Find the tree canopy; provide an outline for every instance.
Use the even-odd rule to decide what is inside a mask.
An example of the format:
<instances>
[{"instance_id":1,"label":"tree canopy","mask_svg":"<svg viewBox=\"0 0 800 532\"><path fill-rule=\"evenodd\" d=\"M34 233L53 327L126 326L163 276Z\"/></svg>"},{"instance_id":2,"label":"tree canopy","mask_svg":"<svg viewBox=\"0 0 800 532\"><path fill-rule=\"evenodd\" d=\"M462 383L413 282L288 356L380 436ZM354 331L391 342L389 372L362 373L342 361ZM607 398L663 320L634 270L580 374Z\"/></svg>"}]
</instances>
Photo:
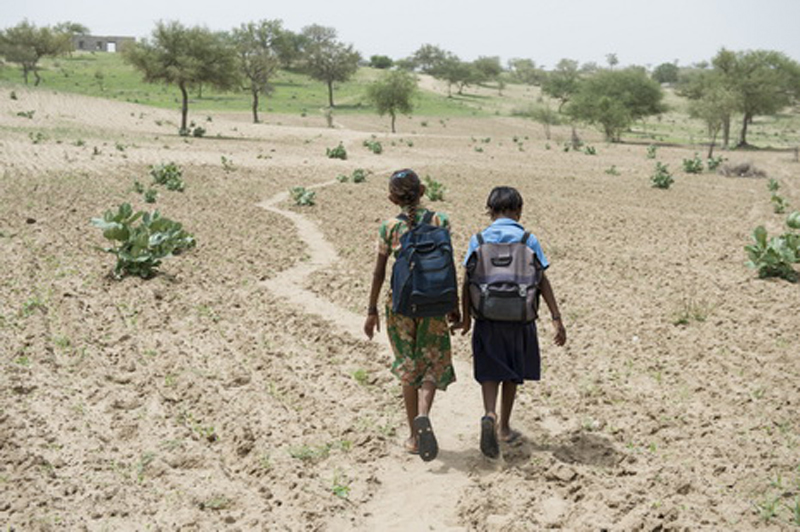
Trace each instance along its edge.
<instances>
[{"instance_id":1,"label":"tree canopy","mask_svg":"<svg viewBox=\"0 0 800 532\"><path fill-rule=\"evenodd\" d=\"M410 114L413 110L413 97L417 89L417 82L414 74L406 71L395 70L388 72L379 80L369 86L367 94L369 99L375 105L380 117L389 114L391 118L391 129L392 133L396 132L395 124L397 114Z\"/></svg>"},{"instance_id":2,"label":"tree canopy","mask_svg":"<svg viewBox=\"0 0 800 532\"><path fill-rule=\"evenodd\" d=\"M579 82L577 90L567 108L567 113L577 120L600 126L609 141L619 141L622 132L636 120L664 111L663 93L659 84L647 76L642 68L628 68L621 70L602 70Z\"/></svg>"},{"instance_id":3,"label":"tree canopy","mask_svg":"<svg viewBox=\"0 0 800 532\"><path fill-rule=\"evenodd\" d=\"M127 48L123 52L125 60L142 72L145 81L153 83L160 82L177 85L182 94L181 121L181 132L185 134L188 130L187 126L188 106L188 89L199 84L208 84L222 90L232 89L237 86L239 79L234 49L227 42L223 35L212 32L206 28L197 26L189 28L176 21L166 23L159 21L153 31L151 40L145 40Z\"/></svg>"},{"instance_id":4,"label":"tree canopy","mask_svg":"<svg viewBox=\"0 0 800 532\"><path fill-rule=\"evenodd\" d=\"M0 33L0 53L8 62L20 64L25 82L29 83L29 74L33 73L35 80L34 86L38 86L41 81L38 64L41 59L48 56L54 57L66 54L73 51L72 35L76 33L89 32L84 26L70 22L60 23L53 27L46 26L40 27L25 20L14 26L6 29Z\"/></svg>"},{"instance_id":5,"label":"tree canopy","mask_svg":"<svg viewBox=\"0 0 800 532\"><path fill-rule=\"evenodd\" d=\"M361 58L360 53L355 50L352 45L347 45L337 40L337 33L335 29L318 25L311 25L303 29L302 34L305 39L304 50L305 71L314 79L327 83L329 106L334 108L334 101L333 97L334 83L347 81L357 72L359 62Z\"/></svg>"},{"instance_id":6,"label":"tree canopy","mask_svg":"<svg viewBox=\"0 0 800 532\"><path fill-rule=\"evenodd\" d=\"M561 112L565 104L570 101L573 95L577 90L580 77L578 66L578 62L570 59L561 59L554 69L545 76L542 85L542 91L547 95L561 102L557 111Z\"/></svg>"}]
</instances>

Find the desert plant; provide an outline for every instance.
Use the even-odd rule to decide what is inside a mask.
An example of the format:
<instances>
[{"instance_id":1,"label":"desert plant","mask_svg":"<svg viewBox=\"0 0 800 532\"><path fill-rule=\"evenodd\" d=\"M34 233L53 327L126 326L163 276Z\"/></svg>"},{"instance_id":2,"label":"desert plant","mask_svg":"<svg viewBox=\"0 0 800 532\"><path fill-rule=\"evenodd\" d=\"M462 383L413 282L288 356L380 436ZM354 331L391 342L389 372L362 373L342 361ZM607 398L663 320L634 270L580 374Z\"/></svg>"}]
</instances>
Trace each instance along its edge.
<instances>
[{"instance_id":1,"label":"desert plant","mask_svg":"<svg viewBox=\"0 0 800 532\"><path fill-rule=\"evenodd\" d=\"M153 184L164 185L169 191L183 191L185 188L185 184L182 178L182 170L178 165L173 162L163 164L150 166L150 173L153 179Z\"/></svg>"},{"instance_id":2,"label":"desert plant","mask_svg":"<svg viewBox=\"0 0 800 532\"><path fill-rule=\"evenodd\" d=\"M365 140L363 144L366 147L373 153L378 155L382 153L383 149L381 143L375 140Z\"/></svg>"},{"instance_id":3,"label":"desert plant","mask_svg":"<svg viewBox=\"0 0 800 532\"><path fill-rule=\"evenodd\" d=\"M650 159L654 159L656 158L657 146L652 144L647 147L647 158Z\"/></svg>"},{"instance_id":4,"label":"desert plant","mask_svg":"<svg viewBox=\"0 0 800 532\"><path fill-rule=\"evenodd\" d=\"M157 190L152 188L151 188L145 191L143 195L145 203L155 203L157 198Z\"/></svg>"},{"instance_id":5,"label":"desert plant","mask_svg":"<svg viewBox=\"0 0 800 532\"><path fill-rule=\"evenodd\" d=\"M227 173L233 172L236 169L232 159L229 159L223 155L220 160L224 171Z\"/></svg>"},{"instance_id":6,"label":"desert plant","mask_svg":"<svg viewBox=\"0 0 800 532\"><path fill-rule=\"evenodd\" d=\"M113 254L117 259L113 274L118 279L128 275L135 275L145 279L152 277L163 259L179 253L197 245L194 237L183 229L181 224L162 217L158 211L151 213L143 211L134 212L130 204L124 203L118 207L117 211L109 210L105 212L102 218L93 218L91 223L102 230L105 238L115 243L112 247L98 249Z\"/></svg>"},{"instance_id":7,"label":"desert plant","mask_svg":"<svg viewBox=\"0 0 800 532\"><path fill-rule=\"evenodd\" d=\"M615 176L619 176L621 174L620 173L617 169L616 165L612 165L611 167L605 170L605 173L609 175Z\"/></svg>"},{"instance_id":8,"label":"desert plant","mask_svg":"<svg viewBox=\"0 0 800 532\"><path fill-rule=\"evenodd\" d=\"M345 174L341 174L336 176L336 180L341 183L345 183L349 181L349 176L348 176Z\"/></svg>"},{"instance_id":9,"label":"desert plant","mask_svg":"<svg viewBox=\"0 0 800 532\"><path fill-rule=\"evenodd\" d=\"M26 118L31 119L33 119L33 117L36 111L35 110L32 110L28 111L21 111L16 113L17 116Z\"/></svg>"},{"instance_id":10,"label":"desert plant","mask_svg":"<svg viewBox=\"0 0 800 532\"><path fill-rule=\"evenodd\" d=\"M749 260L746 265L757 270L760 278L777 277L794 282L798 281L798 274L793 268L792 264L800 262L800 233L790 232L769 238L766 229L762 226L758 226L752 234L754 243L745 247ZM800 229L800 211L795 211L787 217L786 223L789 228L796 230Z\"/></svg>"},{"instance_id":11,"label":"desert plant","mask_svg":"<svg viewBox=\"0 0 800 532\"><path fill-rule=\"evenodd\" d=\"M134 181L133 188L134 192L138 193L139 194L144 194L145 190L144 185L137 180L138 181Z\"/></svg>"},{"instance_id":12,"label":"desert plant","mask_svg":"<svg viewBox=\"0 0 800 532\"><path fill-rule=\"evenodd\" d=\"M365 169L358 168L353 171L351 177L353 183L361 183L365 182L368 173Z\"/></svg>"},{"instance_id":13,"label":"desert plant","mask_svg":"<svg viewBox=\"0 0 800 532\"><path fill-rule=\"evenodd\" d=\"M663 189L668 189L673 184L674 180L668 169L668 165L657 162L654 174L651 177L651 182L653 183L653 187Z\"/></svg>"},{"instance_id":14,"label":"desert plant","mask_svg":"<svg viewBox=\"0 0 800 532\"><path fill-rule=\"evenodd\" d=\"M192 136L197 138L201 138L207 133L206 129L200 126L199 126L192 128Z\"/></svg>"},{"instance_id":15,"label":"desert plant","mask_svg":"<svg viewBox=\"0 0 800 532\"><path fill-rule=\"evenodd\" d=\"M596 148L595 148L592 146L588 145L584 147L584 153L587 155L596 155Z\"/></svg>"},{"instance_id":16,"label":"desert plant","mask_svg":"<svg viewBox=\"0 0 800 532\"><path fill-rule=\"evenodd\" d=\"M778 214L782 214L786 212L787 203L784 198L776 193L773 193L771 197L771 201L773 208L774 213Z\"/></svg>"},{"instance_id":17,"label":"desert plant","mask_svg":"<svg viewBox=\"0 0 800 532\"><path fill-rule=\"evenodd\" d=\"M431 201L443 201L446 188L443 184L432 178L426 175L424 179L425 187L426 185L425 196Z\"/></svg>"},{"instance_id":18,"label":"desert plant","mask_svg":"<svg viewBox=\"0 0 800 532\"><path fill-rule=\"evenodd\" d=\"M768 190L773 193L778 191L780 187L780 185L778 181L773 178L770 178L767 185Z\"/></svg>"},{"instance_id":19,"label":"desert plant","mask_svg":"<svg viewBox=\"0 0 800 532\"><path fill-rule=\"evenodd\" d=\"M316 193L301 186L293 187L289 190L291 199L299 206L313 206L315 203L315 199Z\"/></svg>"},{"instance_id":20,"label":"desert plant","mask_svg":"<svg viewBox=\"0 0 800 532\"><path fill-rule=\"evenodd\" d=\"M341 142L334 148L326 148L326 154L328 158L333 158L337 159L346 160L347 158L347 153L345 148Z\"/></svg>"},{"instance_id":21,"label":"desert plant","mask_svg":"<svg viewBox=\"0 0 800 532\"><path fill-rule=\"evenodd\" d=\"M693 158L689 159L683 159L683 168L686 173L694 174L698 174L702 173L704 168L702 160L696 152Z\"/></svg>"},{"instance_id":22,"label":"desert plant","mask_svg":"<svg viewBox=\"0 0 800 532\"><path fill-rule=\"evenodd\" d=\"M711 157L707 158L706 165L709 171L712 172L716 170L725 160L725 158L721 156L715 157Z\"/></svg>"},{"instance_id":23,"label":"desert plant","mask_svg":"<svg viewBox=\"0 0 800 532\"><path fill-rule=\"evenodd\" d=\"M11 91L10 95L10 99L13 100L18 100L18 97L15 91Z\"/></svg>"}]
</instances>

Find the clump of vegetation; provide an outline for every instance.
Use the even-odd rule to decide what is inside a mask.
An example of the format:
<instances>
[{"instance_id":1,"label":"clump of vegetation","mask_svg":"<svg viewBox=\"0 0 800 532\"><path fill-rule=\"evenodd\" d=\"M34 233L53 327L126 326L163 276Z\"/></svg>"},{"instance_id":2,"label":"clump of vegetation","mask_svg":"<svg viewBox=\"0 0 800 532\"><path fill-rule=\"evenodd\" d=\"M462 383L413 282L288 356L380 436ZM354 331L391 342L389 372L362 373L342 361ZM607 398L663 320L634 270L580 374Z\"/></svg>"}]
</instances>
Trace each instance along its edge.
<instances>
[{"instance_id":1,"label":"clump of vegetation","mask_svg":"<svg viewBox=\"0 0 800 532\"><path fill-rule=\"evenodd\" d=\"M144 185L137 180L138 181L134 181L133 188L134 192L138 194L144 194L145 190L145 189Z\"/></svg>"},{"instance_id":2,"label":"clump of vegetation","mask_svg":"<svg viewBox=\"0 0 800 532\"><path fill-rule=\"evenodd\" d=\"M196 138L201 138L206 135L207 130L201 126L197 126L192 129L192 136Z\"/></svg>"},{"instance_id":3,"label":"clump of vegetation","mask_svg":"<svg viewBox=\"0 0 800 532\"><path fill-rule=\"evenodd\" d=\"M710 172L716 171L719 167L725 160L725 158L721 156L715 157L711 157L707 158L706 165Z\"/></svg>"},{"instance_id":4,"label":"clump of vegetation","mask_svg":"<svg viewBox=\"0 0 800 532\"><path fill-rule=\"evenodd\" d=\"M657 146L652 144L647 147L647 158L650 159L654 159L656 158Z\"/></svg>"},{"instance_id":5,"label":"clump of vegetation","mask_svg":"<svg viewBox=\"0 0 800 532\"><path fill-rule=\"evenodd\" d=\"M11 91L10 95L10 99L13 100L18 100L18 97L15 91Z\"/></svg>"},{"instance_id":6,"label":"clump of vegetation","mask_svg":"<svg viewBox=\"0 0 800 532\"><path fill-rule=\"evenodd\" d=\"M150 203L151 204L156 202L157 196L157 190L152 188L150 188L145 191L143 196L146 203Z\"/></svg>"},{"instance_id":7,"label":"clump of vegetation","mask_svg":"<svg viewBox=\"0 0 800 532\"><path fill-rule=\"evenodd\" d=\"M341 174L336 176L336 180L341 183L345 183L349 181L349 176L345 174Z\"/></svg>"},{"instance_id":8,"label":"clump of vegetation","mask_svg":"<svg viewBox=\"0 0 800 532\"><path fill-rule=\"evenodd\" d=\"M366 170L360 168L356 168L352 173L351 178L353 183L361 183L365 182L368 174Z\"/></svg>"},{"instance_id":9,"label":"clump of vegetation","mask_svg":"<svg viewBox=\"0 0 800 532\"><path fill-rule=\"evenodd\" d=\"M656 162L656 166L654 174L651 177L651 182L653 183L653 187L663 189L668 189L673 184L674 180L668 169L667 165L660 162Z\"/></svg>"},{"instance_id":10,"label":"clump of vegetation","mask_svg":"<svg viewBox=\"0 0 800 532\"><path fill-rule=\"evenodd\" d=\"M596 148L590 145L586 145L584 148L584 153L587 155L596 155Z\"/></svg>"},{"instance_id":11,"label":"clump of vegetation","mask_svg":"<svg viewBox=\"0 0 800 532\"><path fill-rule=\"evenodd\" d=\"M347 153L345 148L341 142L334 148L326 148L326 154L328 158L346 160L347 158Z\"/></svg>"},{"instance_id":12,"label":"clump of vegetation","mask_svg":"<svg viewBox=\"0 0 800 532\"><path fill-rule=\"evenodd\" d=\"M173 162L157 165L150 167L150 173L155 184L166 186L167 189L171 191L178 191L182 192L185 188L185 184L182 178L182 170L178 165Z\"/></svg>"},{"instance_id":13,"label":"clump of vegetation","mask_svg":"<svg viewBox=\"0 0 800 532\"><path fill-rule=\"evenodd\" d=\"M431 201L444 201L444 195L446 188L443 184L432 178L426 175L424 179L425 187L426 185L425 196Z\"/></svg>"},{"instance_id":14,"label":"clump of vegetation","mask_svg":"<svg viewBox=\"0 0 800 532\"><path fill-rule=\"evenodd\" d=\"M16 113L17 116L27 118L32 120L35 113L35 110L32 110L28 111L21 111Z\"/></svg>"},{"instance_id":15,"label":"clump of vegetation","mask_svg":"<svg viewBox=\"0 0 800 532\"><path fill-rule=\"evenodd\" d=\"M235 171L236 169L232 159L229 159L223 155L221 157L221 162L223 169L226 173L229 173Z\"/></svg>"},{"instance_id":16,"label":"clump of vegetation","mask_svg":"<svg viewBox=\"0 0 800 532\"><path fill-rule=\"evenodd\" d=\"M373 153L378 155L382 153L383 150L382 145L379 141L375 140L365 140L363 144L366 147Z\"/></svg>"},{"instance_id":17,"label":"clump of vegetation","mask_svg":"<svg viewBox=\"0 0 800 532\"><path fill-rule=\"evenodd\" d=\"M617 169L616 165L612 165L612 166L604 171L606 174L614 176L618 176L621 174L620 173Z\"/></svg>"},{"instance_id":18,"label":"clump of vegetation","mask_svg":"<svg viewBox=\"0 0 800 532\"><path fill-rule=\"evenodd\" d=\"M162 217L158 211L151 213L143 211L134 212L130 204L124 203L118 207L117 211L109 210L105 212L102 218L93 218L91 223L102 230L105 238L115 243L112 247L98 249L113 254L117 259L113 275L119 279L127 275L134 275L146 279L152 277L163 259L192 248L197 244L195 238L184 230L181 224Z\"/></svg>"},{"instance_id":19,"label":"clump of vegetation","mask_svg":"<svg viewBox=\"0 0 800 532\"><path fill-rule=\"evenodd\" d=\"M749 267L757 270L760 278L777 277L793 282L798 281L798 274L791 265L800 262L800 231L800 211L795 211L786 218L786 225L792 230L780 235L769 238L766 229L762 226L757 227L752 234L754 243L745 247L749 259L747 263Z\"/></svg>"},{"instance_id":20,"label":"clump of vegetation","mask_svg":"<svg viewBox=\"0 0 800 532\"><path fill-rule=\"evenodd\" d=\"M30 138L33 144L40 144L47 140L47 137L44 133L40 132L30 132L29 134L29 138Z\"/></svg>"},{"instance_id":21,"label":"clump of vegetation","mask_svg":"<svg viewBox=\"0 0 800 532\"><path fill-rule=\"evenodd\" d=\"M703 161L696 152L693 158L689 159L683 159L683 168L686 173L693 174L699 174L703 172L704 168Z\"/></svg>"},{"instance_id":22,"label":"clump of vegetation","mask_svg":"<svg viewBox=\"0 0 800 532\"><path fill-rule=\"evenodd\" d=\"M304 187L298 186L290 188L289 192L291 199L299 206L311 206L315 205L315 201L316 191L308 190Z\"/></svg>"}]
</instances>

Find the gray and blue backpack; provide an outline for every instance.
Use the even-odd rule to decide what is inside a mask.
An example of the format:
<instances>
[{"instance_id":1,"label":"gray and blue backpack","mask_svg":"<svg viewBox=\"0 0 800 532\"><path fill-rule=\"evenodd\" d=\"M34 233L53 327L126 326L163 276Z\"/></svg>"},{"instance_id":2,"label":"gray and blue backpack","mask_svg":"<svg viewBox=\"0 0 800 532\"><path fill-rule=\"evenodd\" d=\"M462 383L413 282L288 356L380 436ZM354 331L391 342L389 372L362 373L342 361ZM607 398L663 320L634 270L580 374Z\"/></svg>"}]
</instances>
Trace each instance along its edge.
<instances>
[{"instance_id":1,"label":"gray and blue backpack","mask_svg":"<svg viewBox=\"0 0 800 532\"><path fill-rule=\"evenodd\" d=\"M393 267L391 280L392 294L392 312L411 317L427 317L444 316L453 311L457 304L457 282L450 234L448 229L431 224L434 215L433 211L427 211L419 224L414 225L400 237L400 248ZM408 223L410 219L404 214L400 214L397 218Z\"/></svg>"}]
</instances>

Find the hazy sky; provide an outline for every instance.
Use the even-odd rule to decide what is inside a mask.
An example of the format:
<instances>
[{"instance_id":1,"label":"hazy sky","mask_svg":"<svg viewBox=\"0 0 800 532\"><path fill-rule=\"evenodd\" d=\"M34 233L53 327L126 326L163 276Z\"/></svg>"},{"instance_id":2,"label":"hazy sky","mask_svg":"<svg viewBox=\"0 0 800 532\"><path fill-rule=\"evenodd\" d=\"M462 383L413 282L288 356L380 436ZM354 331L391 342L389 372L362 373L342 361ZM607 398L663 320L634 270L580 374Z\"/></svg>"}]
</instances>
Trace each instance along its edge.
<instances>
[{"instance_id":1,"label":"hazy sky","mask_svg":"<svg viewBox=\"0 0 800 532\"><path fill-rule=\"evenodd\" d=\"M295 32L312 23L335 27L341 40L353 44L365 57L382 53L396 59L406 57L424 43L436 44L468 61L482 55L498 55L505 61L513 57L527 57L549 68L563 57L605 64L607 53L616 53L621 64L654 65L675 60L684 65L711 58L722 46L733 50L768 49L781 51L800 62L800 0L674 0L666 1L624 0L419 0L397 0L389 2L378 0L136 0L0 0L0 28L11 26L25 18L41 26L67 20L83 23L96 35L116 35L149 36L156 20L178 20L188 25L204 25L215 30L227 30L242 23L264 19L282 19L284 27Z\"/></svg>"}]
</instances>

